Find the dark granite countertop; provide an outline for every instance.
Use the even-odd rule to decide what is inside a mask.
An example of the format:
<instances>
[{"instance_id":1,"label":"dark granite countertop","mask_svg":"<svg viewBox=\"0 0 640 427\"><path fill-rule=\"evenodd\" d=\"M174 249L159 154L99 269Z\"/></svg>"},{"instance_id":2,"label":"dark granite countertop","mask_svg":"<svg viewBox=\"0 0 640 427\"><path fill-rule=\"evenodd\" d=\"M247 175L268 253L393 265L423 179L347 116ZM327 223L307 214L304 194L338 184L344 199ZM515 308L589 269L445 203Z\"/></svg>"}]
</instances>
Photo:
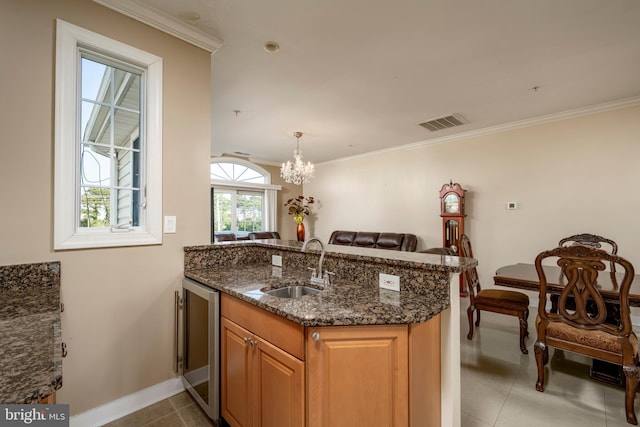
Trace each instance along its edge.
<instances>
[{"instance_id":1,"label":"dark granite countertop","mask_svg":"<svg viewBox=\"0 0 640 427\"><path fill-rule=\"evenodd\" d=\"M19 403L36 403L50 395L62 385L61 339L60 314L60 262L55 262L0 266L0 344L0 403L10 404Z\"/></svg>"},{"instance_id":2,"label":"dark granite countertop","mask_svg":"<svg viewBox=\"0 0 640 427\"><path fill-rule=\"evenodd\" d=\"M303 296L295 299L281 298L265 294L260 290L293 285L309 285L304 278L310 275L308 271L297 271L293 270L281 272L280 268L269 265L240 265L228 267L189 271L185 272L185 276L305 326L340 325L403 324L424 322L449 307L448 296L440 294L418 294L410 291L398 292L378 289L377 285L340 281L333 283L317 294Z\"/></svg>"},{"instance_id":3,"label":"dark granite countertop","mask_svg":"<svg viewBox=\"0 0 640 427\"><path fill-rule=\"evenodd\" d=\"M424 322L449 307L449 282L452 274L459 273L478 263L473 259L427 254L326 245L324 269L336 273L334 282L319 293L294 299L281 298L265 294L263 290L293 285L309 285L309 267L316 267L319 251L301 252L301 242L270 239L261 241L233 242L203 246L185 247L185 276L189 278L306 326L341 325L403 324ZM380 289L378 285L378 275L383 272L400 276L401 292ZM283 260L283 268L271 266L271 255L280 255Z\"/></svg>"}]
</instances>

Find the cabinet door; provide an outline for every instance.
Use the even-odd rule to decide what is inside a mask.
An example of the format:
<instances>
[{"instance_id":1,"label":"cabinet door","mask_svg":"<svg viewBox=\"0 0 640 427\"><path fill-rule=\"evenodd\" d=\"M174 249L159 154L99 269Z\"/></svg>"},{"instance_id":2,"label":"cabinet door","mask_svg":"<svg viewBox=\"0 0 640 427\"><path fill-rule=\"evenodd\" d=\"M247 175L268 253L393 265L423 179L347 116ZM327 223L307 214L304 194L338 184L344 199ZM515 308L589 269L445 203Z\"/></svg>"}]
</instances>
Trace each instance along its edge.
<instances>
[{"instance_id":1,"label":"cabinet door","mask_svg":"<svg viewBox=\"0 0 640 427\"><path fill-rule=\"evenodd\" d=\"M307 328L308 402L308 427L395 427L408 426L408 335L407 325L359 326Z\"/></svg>"},{"instance_id":2,"label":"cabinet door","mask_svg":"<svg viewBox=\"0 0 640 427\"><path fill-rule=\"evenodd\" d=\"M256 338L253 359L253 418L255 427L299 427L304 425L304 363L298 359L260 338Z\"/></svg>"},{"instance_id":3,"label":"cabinet door","mask_svg":"<svg viewBox=\"0 0 640 427\"><path fill-rule=\"evenodd\" d=\"M221 321L221 383L222 415L232 427L248 427L252 425L250 377L251 373L250 358L250 343L244 338L251 338L251 333L223 317Z\"/></svg>"}]
</instances>

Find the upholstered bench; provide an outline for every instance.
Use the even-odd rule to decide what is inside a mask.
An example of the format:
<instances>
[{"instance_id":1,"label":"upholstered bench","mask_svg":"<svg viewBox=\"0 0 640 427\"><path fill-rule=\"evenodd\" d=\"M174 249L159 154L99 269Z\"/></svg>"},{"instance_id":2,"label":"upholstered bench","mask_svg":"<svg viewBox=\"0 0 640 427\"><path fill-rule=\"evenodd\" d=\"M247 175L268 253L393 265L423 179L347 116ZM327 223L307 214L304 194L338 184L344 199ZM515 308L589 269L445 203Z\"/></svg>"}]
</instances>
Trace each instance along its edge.
<instances>
[{"instance_id":1,"label":"upholstered bench","mask_svg":"<svg viewBox=\"0 0 640 427\"><path fill-rule=\"evenodd\" d=\"M337 230L331 234L328 243L330 244L363 247L392 250L415 252L417 245L417 239L416 235L407 233L401 234L402 233L372 232L361 232Z\"/></svg>"}]
</instances>

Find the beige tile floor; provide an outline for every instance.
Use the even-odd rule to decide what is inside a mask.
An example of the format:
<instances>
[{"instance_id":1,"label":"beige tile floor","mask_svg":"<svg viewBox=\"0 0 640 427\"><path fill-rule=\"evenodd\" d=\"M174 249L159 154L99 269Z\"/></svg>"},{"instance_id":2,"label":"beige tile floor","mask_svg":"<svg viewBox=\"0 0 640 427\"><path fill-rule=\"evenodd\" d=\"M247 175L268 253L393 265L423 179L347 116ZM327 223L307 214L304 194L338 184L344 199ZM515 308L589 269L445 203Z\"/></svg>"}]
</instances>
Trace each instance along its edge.
<instances>
[{"instance_id":1,"label":"beige tile floor","mask_svg":"<svg viewBox=\"0 0 640 427\"><path fill-rule=\"evenodd\" d=\"M476 331L472 341L467 340L468 324L466 317L467 299L461 301L462 308L461 327L461 369L462 427L510 427L514 426L599 427L627 426L624 409L624 389L593 381L589 376L590 360L571 353L550 351L550 359L545 375L545 391L541 393L535 390L537 371L533 347L536 334L533 328L535 309L530 313L528 346L529 354L525 355L520 352L518 343L519 335L517 319L510 316L483 312L480 326ZM636 413L640 416L640 399L636 398Z\"/></svg>"},{"instance_id":2,"label":"beige tile floor","mask_svg":"<svg viewBox=\"0 0 640 427\"><path fill-rule=\"evenodd\" d=\"M518 324L514 317L483 312L481 324L472 341L466 339L468 325L465 310L469 300L462 300L461 335L461 367L462 427L525 427L530 426L579 427L601 427L630 426L626 422L623 403L624 393L623 389L597 382L589 378L590 360L570 353L555 353L551 349L544 393L534 390L537 374L533 346L535 335L533 328L534 310L530 316L530 334L527 344L530 354L524 355L520 352L518 342ZM141 427L145 426L176 427L213 426L211 422L188 394L183 392L108 424L107 427ZM640 399L636 398L636 413L640 415Z\"/></svg>"}]
</instances>

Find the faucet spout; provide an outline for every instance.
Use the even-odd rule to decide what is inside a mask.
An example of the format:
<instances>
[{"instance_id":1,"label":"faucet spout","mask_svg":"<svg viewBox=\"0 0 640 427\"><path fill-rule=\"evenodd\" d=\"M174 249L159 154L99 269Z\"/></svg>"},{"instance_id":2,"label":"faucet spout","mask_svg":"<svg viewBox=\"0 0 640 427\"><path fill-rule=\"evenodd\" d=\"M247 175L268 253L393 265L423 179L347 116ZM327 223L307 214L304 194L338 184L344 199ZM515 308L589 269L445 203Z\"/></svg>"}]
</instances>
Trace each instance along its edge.
<instances>
[{"instance_id":1,"label":"faucet spout","mask_svg":"<svg viewBox=\"0 0 640 427\"><path fill-rule=\"evenodd\" d=\"M315 241L320 245L321 251L321 255L319 261L317 276L318 278L322 279L323 277L323 269L322 271L325 252L324 246L323 244L319 238L313 237L305 241L302 247L302 252L306 252L307 246L308 246L310 242Z\"/></svg>"}]
</instances>

